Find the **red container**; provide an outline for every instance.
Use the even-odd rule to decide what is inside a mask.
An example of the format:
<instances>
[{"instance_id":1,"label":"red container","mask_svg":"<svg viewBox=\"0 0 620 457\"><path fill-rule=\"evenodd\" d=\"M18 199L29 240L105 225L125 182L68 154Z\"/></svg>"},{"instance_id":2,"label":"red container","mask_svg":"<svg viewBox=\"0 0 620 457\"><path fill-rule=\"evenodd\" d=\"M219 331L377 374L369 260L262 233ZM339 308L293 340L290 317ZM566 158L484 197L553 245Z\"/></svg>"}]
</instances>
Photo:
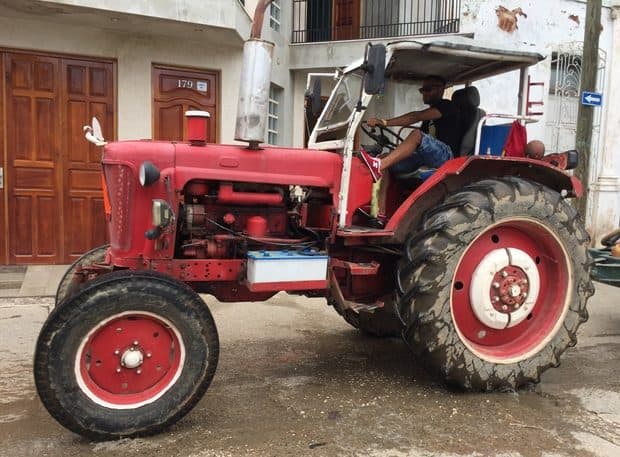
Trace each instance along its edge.
<instances>
[{"instance_id":1,"label":"red container","mask_svg":"<svg viewBox=\"0 0 620 457\"><path fill-rule=\"evenodd\" d=\"M185 114L187 121L188 141L193 144L198 144L203 145L206 143L207 133L207 125L210 113L203 111L186 111Z\"/></svg>"},{"instance_id":2,"label":"red container","mask_svg":"<svg viewBox=\"0 0 620 457\"><path fill-rule=\"evenodd\" d=\"M247 222L246 229L247 234L253 237L264 237L267 233L267 221L264 217L260 216L253 216L248 218Z\"/></svg>"}]
</instances>

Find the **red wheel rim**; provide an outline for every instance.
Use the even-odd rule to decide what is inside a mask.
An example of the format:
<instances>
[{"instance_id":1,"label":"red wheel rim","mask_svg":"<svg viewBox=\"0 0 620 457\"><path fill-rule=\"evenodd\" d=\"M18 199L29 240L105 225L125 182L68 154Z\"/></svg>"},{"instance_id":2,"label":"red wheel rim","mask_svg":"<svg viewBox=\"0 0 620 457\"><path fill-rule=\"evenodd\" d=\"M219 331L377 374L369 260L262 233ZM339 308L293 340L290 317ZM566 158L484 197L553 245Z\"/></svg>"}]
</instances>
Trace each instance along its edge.
<instances>
[{"instance_id":1,"label":"red wheel rim","mask_svg":"<svg viewBox=\"0 0 620 457\"><path fill-rule=\"evenodd\" d=\"M468 348L480 358L496 363L512 363L527 359L543 348L555 335L561 326L567 311L572 288L570 260L560 241L551 230L537 221L521 218L501 222L487 229L470 244L461 257L452 282L451 303L452 318L459 337ZM504 250L508 259L512 259L511 253L518 254L521 260L507 265L496 262L494 256L501 257ZM506 327L494 328L490 323L501 322L505 320L510 327ZM526 300L527 296L530 309L522 310ZM520 317L511 321L512 316ZM488 289L483 286L488 283Z\"/></svg>"},{"instance_id":2,"label":"red wheel rim","mask_svg":"<svg viewBox=\"0 0 620 457\"><path fill-rule=\"evenodd\" d=\"M75 367L75 372L78 384L84 393L97 404L115 409L125 409L134 408L151 403L159 398L174 384L181 374L185 357L185 349L179 332L171 322L157 315L141 311L130 311L115 315L101 322L83 339L77 352Z\"/></svg>"}]
</instances>

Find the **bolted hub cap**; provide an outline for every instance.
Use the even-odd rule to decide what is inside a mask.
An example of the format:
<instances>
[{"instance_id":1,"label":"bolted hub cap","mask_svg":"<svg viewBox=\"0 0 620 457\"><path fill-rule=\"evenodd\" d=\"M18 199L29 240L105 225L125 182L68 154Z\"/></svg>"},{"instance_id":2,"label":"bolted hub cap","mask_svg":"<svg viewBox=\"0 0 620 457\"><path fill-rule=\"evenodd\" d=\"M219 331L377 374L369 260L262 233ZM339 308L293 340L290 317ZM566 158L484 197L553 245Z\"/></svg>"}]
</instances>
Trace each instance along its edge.
<instances>
[{"instance_id":1,"label":"bolted hub cap","mask_svg":"<svg viewBox=\"0 0 620 457\"><path fill-rule=\"evenodd\" d=\"M470 291L470 302L475 315L482 323L494 329L503 329L513 327L525 320L536 304L540 288L540 277L534 260L525 252L516 248L503 248L490 251L481 261L473 273Z\"/></svg>"},{"instance_id":2,"label":"bolted hub cap","mask_svg":"<svg viewBox=\"0 0 620 457\"><path fill-rule=\"evenodd\" d=\"M144 358L143 354L141 350L133 347L131 347L122 354L121 361L121 365L126 368L133 369L139 367L143 362Z\"/></svg>"}]
</instances>

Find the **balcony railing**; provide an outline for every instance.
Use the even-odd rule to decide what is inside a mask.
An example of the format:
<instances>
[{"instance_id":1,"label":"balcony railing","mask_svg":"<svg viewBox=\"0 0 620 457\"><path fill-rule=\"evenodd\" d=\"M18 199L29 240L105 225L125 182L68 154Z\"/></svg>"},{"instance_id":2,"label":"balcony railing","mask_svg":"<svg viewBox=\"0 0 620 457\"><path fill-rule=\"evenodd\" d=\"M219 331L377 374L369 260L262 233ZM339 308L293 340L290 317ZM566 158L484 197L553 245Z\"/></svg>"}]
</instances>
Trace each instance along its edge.
<instances>
[{"instance_id":1,"label":"balcony railing","mask_svg":"<svg viewBox=\"0 0 620 457\"><path fill-rule=\"evenodd\" d=\"M293 22L292 43L301 43L358 39L370 39L407 36L454 33L459 32L460 0L293 0Z\"/></svg>"}]
</instances>

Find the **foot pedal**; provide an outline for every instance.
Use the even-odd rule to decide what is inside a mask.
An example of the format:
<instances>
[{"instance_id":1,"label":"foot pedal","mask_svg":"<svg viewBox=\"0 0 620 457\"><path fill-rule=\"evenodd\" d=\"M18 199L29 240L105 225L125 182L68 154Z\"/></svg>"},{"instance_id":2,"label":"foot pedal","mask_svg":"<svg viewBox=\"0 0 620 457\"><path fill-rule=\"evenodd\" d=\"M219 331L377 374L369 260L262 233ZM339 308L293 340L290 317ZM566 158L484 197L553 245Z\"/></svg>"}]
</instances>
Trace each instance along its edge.
<instances>
[{"instance_id":1,"label":"foot pedal","mask_svg":"<svg viewBox=\"0 0 620 457\"><path fill-rule=\"evenodd\" d=\"M362 311L371 313L375 311L374 310L383 308L385 304L384 303L383 301L376 301L375 303L367 304L363 303L351 302L352 306L351 307L352 310L359 314Z\"/></svg>"}]
</instances>

